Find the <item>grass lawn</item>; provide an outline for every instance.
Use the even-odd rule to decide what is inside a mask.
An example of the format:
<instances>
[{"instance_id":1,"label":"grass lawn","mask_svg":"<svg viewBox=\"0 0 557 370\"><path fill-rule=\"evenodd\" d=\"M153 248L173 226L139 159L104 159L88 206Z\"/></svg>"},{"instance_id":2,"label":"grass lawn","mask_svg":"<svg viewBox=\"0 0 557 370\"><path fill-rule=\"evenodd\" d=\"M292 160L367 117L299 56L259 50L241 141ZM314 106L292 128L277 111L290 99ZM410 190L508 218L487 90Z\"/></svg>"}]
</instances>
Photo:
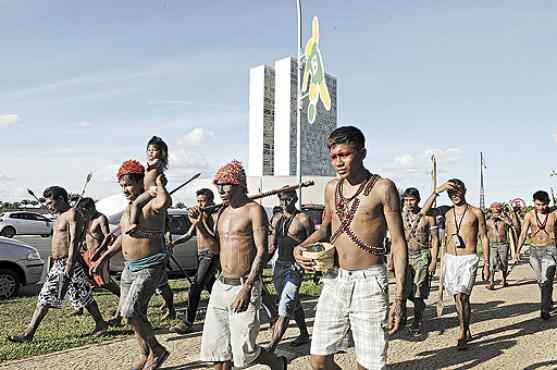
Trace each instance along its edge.
<instances>
[{"instance_id":1,"label":"grass lawn","mask_svg":"<svg viewBox=\"0 0 557 370\"><path fill-rule=\"evenodd\" d=\"M12 360L59 351L79 346L102 343L129 338L133 336L131 327L127 326L116 328L111 328L107 336L100 338L94 338L88 335L94 328L94 320L86 313L82 316L71 316L73 310L68 302L63 310L51 309L39 328L32 343L15 344L8 341L5 336L21 334L31 318L36 306L37 297L20 297L15 299L0 301L0 352L0 363L8 360ZM99 290L93 294L105 319L110 318L118 303L117 298L107 291ZM161 322L162 313L157 308L163 303L160 295L155 295L151 300L148 313L149 318L155 330L169 327L172 322ZM174 293L174 298L177 308L184 307L187 300L187 289L188 283L183 279L169 280ZM303 284L301 290L302 295L309 296L318 296L321 289L310 280L306 280ZM275 295L275 291L270 280L271 272L268 268L264 273L264 281L271 292ZM205 305L209 295L204 291L201 306Z\"/></svg>"}]
</instances>

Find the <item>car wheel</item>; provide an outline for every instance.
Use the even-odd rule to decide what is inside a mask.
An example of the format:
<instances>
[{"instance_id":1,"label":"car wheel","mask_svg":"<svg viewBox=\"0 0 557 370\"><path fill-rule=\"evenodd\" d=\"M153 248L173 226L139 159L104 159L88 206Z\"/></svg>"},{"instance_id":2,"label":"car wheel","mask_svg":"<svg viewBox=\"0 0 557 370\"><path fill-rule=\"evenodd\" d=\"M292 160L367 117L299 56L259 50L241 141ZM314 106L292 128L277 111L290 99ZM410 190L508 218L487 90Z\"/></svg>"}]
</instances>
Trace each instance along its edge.
<instances>
[{"instance_id":1,"label":"car wheel","mask_svg":"<svg viewBox=\"0 0 557 370\"><path fill-rule=\"evenodd\" d=\"M21 283L17 274L15 271L8 269L0 269L0 298L11 298L16 295L19 291Z\"/></svg>"},{"instance_id":2,"label":"car wheel","mask_svg":"<svg viewBox=\"0 0 557 370\"><path fill-rule=\"evenodd\" d=\"M15 236L16 232L16 231L13 227L9 226L6 226L0 233L0 235L5 237L12 238Z\"/></svg>"},{"instance_id":3,"label":"car wheel","mask_svg":"<svg viewBox=\"0 0 557 370\"><path fill-rule=\"evenodd\" d=\"M50 237L52 235L48 234L42 234L41 237L46 238Z\"/></svg>"}]
</instances>

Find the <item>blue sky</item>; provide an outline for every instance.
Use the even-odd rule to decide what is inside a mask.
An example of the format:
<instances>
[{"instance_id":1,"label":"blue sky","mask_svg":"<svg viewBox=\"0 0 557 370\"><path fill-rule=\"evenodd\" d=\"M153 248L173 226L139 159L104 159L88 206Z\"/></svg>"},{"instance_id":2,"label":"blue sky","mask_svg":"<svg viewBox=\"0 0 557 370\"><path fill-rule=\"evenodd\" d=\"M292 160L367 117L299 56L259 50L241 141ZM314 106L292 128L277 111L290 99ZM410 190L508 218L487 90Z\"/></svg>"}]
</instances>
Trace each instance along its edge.
<instances>
[{"instance_id":1,"label":"blue sky","mask_svg":"<svg viewBox=\"0 0 557 370\"><path fill-rule=\"evenodd\" d=\"M247 161L248 119L248 68L296 53L296 1L216 1L194 2L173 0L73 2L67 1L40 2L0 0L0 40L2 59L0 77L0 132L4 142L0 171L0 200L23 199L27 186L38 190L56 183L78 192L88 172L96 171L88 193L96 198L120 191L114 179L115 167L128 157L144 161L144 145L151 135L163 136L169 144L172 155L169 172L170 182L176 184L198 170L209 176L217 166L234 158ZM417 186L424 192L429 191L429 156L432 151L439 154L440 179L459 177L468 184L470 201L477 204L479 185L479 151L484 151L487 163L486 180L487 202L520 196L529 201L533 191L557 184L557 178L550 178L557 139L557 3L545 1L444 1L396 2L378 1L329 1L303 0L306 40L309 36L309 25L313 14L320 17L321 46L327 71L338 77L338 124L354 124L362 128L368 139L368 168L396 180L398 187ZM189 200L188 191L176 197Z\"/></svg>"}]
</instances>

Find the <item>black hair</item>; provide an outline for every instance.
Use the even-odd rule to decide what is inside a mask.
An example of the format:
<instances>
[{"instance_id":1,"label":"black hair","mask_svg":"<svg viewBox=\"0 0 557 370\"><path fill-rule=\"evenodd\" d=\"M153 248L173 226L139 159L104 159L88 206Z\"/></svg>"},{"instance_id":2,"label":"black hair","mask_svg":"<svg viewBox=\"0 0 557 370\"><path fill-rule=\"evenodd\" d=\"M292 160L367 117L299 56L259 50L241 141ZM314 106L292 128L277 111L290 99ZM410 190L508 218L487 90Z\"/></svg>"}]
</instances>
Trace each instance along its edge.
<instances>
[{"instance_id":1,"label":"black hair","mask_svg":"<svg viewBox=\"0 0 557 370\"><path fill-rule=\"evenodd\" d=\"M550 202L549 194L546 191L540 190L533 194L533 199L544 203L545 204L549 204Z\"/></svg>"},{"instance_id":2,"label":"black hair","mask_svg":"<svg viewBox=\"0 0 557 370\"><path fill-rule=\"evenodd\" d=\"M168 166L168 147L166 143L161 138L157 136L154 136L148 141L146 149L147 148L151 145L155 146L157 149L161 151L161 162L163 162L163 168L166 170Z\"/></svg>"},{"instance_id":3,"label":"black hair","mask_svg":"<svg viewBox=\"0 0 557 370\"><path fill-rule=\"evenodd\" d=\"M327 141L327 146L330 150L334 145L345 144L352 145L356 149L363 149L365 146L365 138L361 130L356 127L352 126L343 126L337 128L333 131L330 134Z\"/></svg>"},{"instance_id":4,"label":"black hair","mask_svg":"<svg viewBox=\"0 0 557 370\"><path fill-rule=\"evenodd\" d=\"M418 189L411 187L405 190L402 196L402 198L409 197L413 197L417 199L418 201L418 203L421 199Z\"/></svg>"},{"instance_id":5,"label":"black hair","mask_svg":"<svg viewBox=\"0 0 557 370\"><path fill-rule=\"evenodd\" d=\"M196 191L196 196L202 195L207 197L210 203L212 203L214 200L214 195L213 191L207 188L202 188Z\"/></svg>"},{"instance_id":6,"label":"black hair","mask_svg":"<svg viewBox=\"0 0 557 370\"><path fill-rule=\"evenodd\" d=\"M91 198L87 197L80 199L76 206L76 208L79 208L87 210L92 210L96 209L95 205L95 201Z\"/></svg>"},{"instance_id":7,"label":"black hair","mask_svg":"<svg viewBox=\"0 0 557 370\"><path fill-rule=\"evenodd\" d=\"M453 178L455 179L451 179L447 181L451 183L452 183L464 193L466 193L466 189L467 191L465 184L459 179ZM448 192L453 192L450 190L448 190Z\"/></svg>"},{"instance_id":8,"label":"black hair","mask_svg":"<svg viewBox=\"0 0 557 370\"><path fill-rule=\"evenodd\" d=\"M61 198L62 199L63 199L67 204L69 200L67 191L63 188L59 186L50 186L44 190L43 195L44 198L57 199Z\"/></svg>"}]
</instances>

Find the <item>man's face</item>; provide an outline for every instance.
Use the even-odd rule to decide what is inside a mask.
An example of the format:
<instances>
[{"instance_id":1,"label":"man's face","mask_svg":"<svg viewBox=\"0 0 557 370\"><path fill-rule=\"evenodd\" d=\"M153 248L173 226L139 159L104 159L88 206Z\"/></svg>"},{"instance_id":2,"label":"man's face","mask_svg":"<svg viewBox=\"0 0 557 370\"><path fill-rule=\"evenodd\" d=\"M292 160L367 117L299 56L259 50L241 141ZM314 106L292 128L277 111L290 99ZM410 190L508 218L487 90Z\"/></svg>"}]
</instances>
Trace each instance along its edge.
<instances>
[{"instance_id":1,"label":"man's face","mask_svg":"<svg viewBox=\"0 0 557 370\"><path fill-rule=\"evenodd\" d=\"M50 212L57 213L63 210L66 204L66 202L61 198L57 198L55 199L48 197L46 198L45 199L45 204L47 208Z\"/></svg>"},{"instance_id":2,"label":"man's face","mask_svg":"<svg viewBox=\"0 0 557 370\"><path fill-rule=\"evenodd\" d=\"M549 208L549 203L546 203L538 200L534 200L534 206L537 212L543 214L548 212Z\"/></svg>"},{"instance_id":3,"label":"man's face","mask_svg":"<svg viewBox=\"0 0 557 370\"><path fill-rule=\"evenodd\" d=\"M201 194L199 195L197 195L197 206L198 204L199 208L203 208L209 206L211 202L210 201L208 196Z\"/></svg>"},{"instance_id":4,"label":"man's face","mask_svg":"<svg viewBox=\"0 0 557 370\"><path fill-rule=\"evenodd\" d=\"M278 196L280 203L281 208L284 210L290 210L294 208L295 208L295 204L297 199L295 195L291 193L279 193Z\"/></svg>"},{"instance_id":5,"label":"man's face","mask_svg":"<svg viewBox=\"0 0 557 370\"><path fill-rule=\"evenodd\" d=\"M465 191L461 188L458 187L454 189L456 190L451 190L447 191L447 194L449 198L454 205L460 205L464 203L465 201Z\"/></svg>"},{"instance_id":6,"label":"man's face","mask_svg":"<svg viewBox=\"0 0 557 370\"><path fill-rule=\"evenodd\" d=\"M355 149L352 145L344 144L336 144L331 147L330 152L331 165L334 169L340 178L346 178L356 170L361 168L363 160L365 156L365 149Z\"/></svg>"},{"instance_id":7,"label":"man's face","mask_svg":"<svg viewBox=\"0 0 557 370\"><path fill-rule=\"evenodd\" d=\"M491 208L492 217L494 218L498 218L501 214L501 209L497 208Z\"/></svg>"},{"instance_id":8,"label":"man's face","mask_svg":"<svg viewBox=\"0 0 557 370\"><path fill-rule=\"evenodd\" d=\"M412 211L416 210L418 207L419 202L417 198L412 196L405 196L403 199L404 204L404 208L407 210Z\"/></svg>"},{"instance_id":9,"label":"man's face","mask_svg":"<svg viewBox=\"0 0 557 370\"><path fill-rule=\"evenodd\" d=\"M143 181L139 180L135 181L129 176L122 176L119 181L122 191L128 201L132 201L136 199L143 191Z\"/></svg>"},{"instance_id":10,"label":"man's face","mask_svg":"<svg viewBox=\"0 0 557 370\"><path fill-rule=\"evenodd\" d=\"M239 185L229 184L216 184L216 185L219 195L224 203L228 203L233 199L241 192L241 188Z\"/></svg>"}]
</instances>

